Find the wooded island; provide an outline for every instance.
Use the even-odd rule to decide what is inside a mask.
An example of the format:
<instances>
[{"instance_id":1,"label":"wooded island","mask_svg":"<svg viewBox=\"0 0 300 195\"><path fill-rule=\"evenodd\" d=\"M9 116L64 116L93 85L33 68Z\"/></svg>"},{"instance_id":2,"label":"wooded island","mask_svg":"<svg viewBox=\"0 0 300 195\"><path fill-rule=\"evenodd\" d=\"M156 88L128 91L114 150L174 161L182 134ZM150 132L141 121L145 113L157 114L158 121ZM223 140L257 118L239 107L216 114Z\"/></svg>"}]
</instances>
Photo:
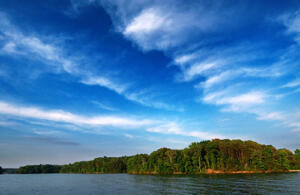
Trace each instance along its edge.
<instances>
[{"instance_id":1,"label":"wooded island","mask_svg":"<svg viewBox=\"0 0 300 195\"><path fill-rule=\"evenodd\" d=\"M217 139L210 141L204 141L197 143L192 143L189 147L182 150L174 150L167 148L162 148L149 154L138 154L133 156L113 157L102 157L89 161L76 162L72 164L64 165L31 165L20 167L17 172L22 174L31 173L118 173L141 174L189 174L212 173L250 173L273 172L283 172L291 170L296 170L300 169L300 150L296 149L294 153L287 149L277 149L270 145L265 145L259 144L253 141L231 140L227 139L222 140Z\"/></svg>"}]
</instances>

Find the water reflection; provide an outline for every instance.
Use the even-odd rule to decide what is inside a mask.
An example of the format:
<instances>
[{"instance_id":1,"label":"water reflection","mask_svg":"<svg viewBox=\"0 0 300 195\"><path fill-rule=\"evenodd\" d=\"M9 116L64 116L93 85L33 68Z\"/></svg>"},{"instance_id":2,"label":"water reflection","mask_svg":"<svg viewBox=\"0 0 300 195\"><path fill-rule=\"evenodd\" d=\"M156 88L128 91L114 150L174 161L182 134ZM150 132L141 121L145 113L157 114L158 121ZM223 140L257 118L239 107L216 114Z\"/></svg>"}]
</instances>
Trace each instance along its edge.
<instances>
[{"instance_id":1,"label":"water reflection","mask_svg":"<svg viewBox=\"0 0 300 195\"><path fill-rule=\"evenodd\" d=\"M51 174L29 175L0 175L0 194L300 194L300 173L290 173L286 174L263 174L241 175L206 175L184 176L164 176L142 175L112 174L97 175L75 174Z\"/></svg>"}]
</instances>

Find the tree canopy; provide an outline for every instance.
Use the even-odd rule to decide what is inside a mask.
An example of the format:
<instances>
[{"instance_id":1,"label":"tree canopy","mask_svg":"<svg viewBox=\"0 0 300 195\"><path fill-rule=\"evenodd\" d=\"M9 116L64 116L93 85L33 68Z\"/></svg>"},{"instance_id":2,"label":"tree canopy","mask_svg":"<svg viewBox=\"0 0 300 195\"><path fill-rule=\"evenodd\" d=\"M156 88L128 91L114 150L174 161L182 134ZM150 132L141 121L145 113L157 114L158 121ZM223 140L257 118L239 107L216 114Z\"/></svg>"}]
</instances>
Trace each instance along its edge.
<instances>
[{"instance_id":1,"label":"tree canopy","mask_svg":"<svg viewBox=\"0 0 300 195\"><path fill-rule=\"evenodd\" d=\"M292 169L300 169L300 150L297 149L294 153L287 149L277 149L270 145L265 145L259 144L253 141L231 140L227 139L222 140L217 139L209 141L204 141L192 144L188 147L182 150L174 150L167 148L162 148L155 151L150 154L138 154L133 156L113 157L102 157L89 161L83 161L61 166L53 165L39 165L22 167L17 171L20 173L52 173L56 172L65 173L119 173L142 174L193 174L204 173L208 170L219 170L224 172L235 171L255 171L259 172L286 171Z\"/></svg>"},{"instance_id":2,"label":"tree canopy","mask_svg":"<svg viewBox=\"0 0 300 195\"><path fill-rule=\"evenodd\" d=\"M62 166L56 165L51 165L48 164L44 165L29 165L21 167L17 170L17 173L21 174L25 174L40 173L58 173L60 171L61 167Z\"/></svg>"}]
</instances>

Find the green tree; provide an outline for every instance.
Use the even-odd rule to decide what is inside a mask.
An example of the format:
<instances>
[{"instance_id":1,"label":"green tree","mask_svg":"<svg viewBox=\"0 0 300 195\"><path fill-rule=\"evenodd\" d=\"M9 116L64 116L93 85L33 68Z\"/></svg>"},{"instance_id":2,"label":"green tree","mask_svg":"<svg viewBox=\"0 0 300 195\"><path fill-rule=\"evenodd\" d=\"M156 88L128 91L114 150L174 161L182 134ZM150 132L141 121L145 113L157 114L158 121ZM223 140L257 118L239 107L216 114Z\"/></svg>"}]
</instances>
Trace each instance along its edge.
<instances>
[{"instance_id":1,"label":"green tree","mask_svg":"<svg viewBox=\"0 0 300 195\"><path fill-rule=\"evenodd\" d=\"M61 166L55 165L33 165L20 167L17 172L20 173L104 173L122 173L145 174L174 174L178 173L189 174L194 174L206 172L209 169L215 170L230 171L248 170L249 171L285 171L291 169L300 168L300 150L296 150L294 154L290 151L286 149L277 149L270 145L262 145L252 141L233 140L225 139L224 140L216 139L209 141L202 141L197 143L193 143L188 147L182 150L174 150L167 148L162 148L155 151L150 154L138 154L133 156L113 157L102 157L89 161L81 161Z\"/></svg>"},{"instance_id":2,"label":"green tree","mask_svg":"<svg viewBox=\"0 0 300 195\"><path fill-rule=\"evenodd\" d=\"M295 152L296 163L295 167L296 169L300 169L300 150L298 149L296 149Z\"/></svg>"},{"instance_id":3,"label":"green tree","mask_svg":"<svg viewBox=\"0 0 300 195\"><path fill-rule=\"evenodd\" d=\"M262 152L262 156L263 168L265 170L271 170L275 168L275 156L276 150L273 146L269 145L265 146Z\"/></svg>"},{"instance_id":4,"label":"green tree","mask_svg":"<svg viewBox=\"0 0 300 195\"><path fill-rule=\"evenodd\" d=\"M276 167L279 170L289 170L290 166L289 165L290 163L288 157L288 151L285 149L279 149L277 152Z\"/></svg>"}]
</instances>

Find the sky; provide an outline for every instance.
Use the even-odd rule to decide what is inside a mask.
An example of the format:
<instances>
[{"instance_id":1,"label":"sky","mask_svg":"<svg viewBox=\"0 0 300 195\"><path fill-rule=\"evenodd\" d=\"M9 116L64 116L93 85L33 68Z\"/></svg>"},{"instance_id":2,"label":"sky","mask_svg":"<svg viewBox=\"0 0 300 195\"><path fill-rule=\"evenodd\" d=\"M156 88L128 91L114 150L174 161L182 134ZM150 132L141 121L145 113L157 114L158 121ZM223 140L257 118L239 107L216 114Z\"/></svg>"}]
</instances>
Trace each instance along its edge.
<instances>
[{"instance_id":1,"label":"sky","mask_svg":"<svg viewBox=\"0 0 300 195\"><path fill-rule=\"evenodd\" d=\"M149 0L124 1L120 0L77 0L21 1L0 1L0 167L17 167L28 164L62 164L91 159L102 156L117 156L149 153L161 147L182 149L191 143L215 138L253 140L263 144L271 144L278 148L286 148L294 150L300 146L300 1L254 0L235 1L231 0L167 0L163 1Z\"/></svg>"}]
</instances>

